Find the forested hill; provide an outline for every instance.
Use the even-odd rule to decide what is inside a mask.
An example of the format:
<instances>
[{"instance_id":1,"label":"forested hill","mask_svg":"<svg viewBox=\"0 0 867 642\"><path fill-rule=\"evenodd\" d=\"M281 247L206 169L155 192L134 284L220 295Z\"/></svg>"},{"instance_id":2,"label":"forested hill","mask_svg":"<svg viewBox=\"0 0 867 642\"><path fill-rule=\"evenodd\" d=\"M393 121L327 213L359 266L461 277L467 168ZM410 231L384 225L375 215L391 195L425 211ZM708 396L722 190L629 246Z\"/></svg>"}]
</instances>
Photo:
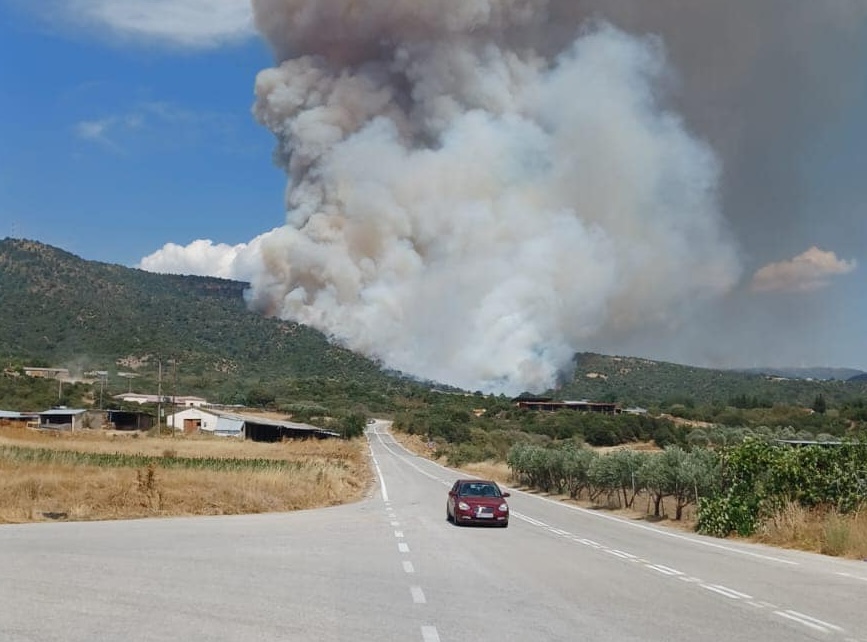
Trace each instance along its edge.
<instances>
[{"instance_id":1,"label":"forested hill","mask_svg":"<svg viewBox=\"0 0 867 642\"><path fill-rule=\"evenodd\" d=\"M56 248L32 241L9 239L0 241L0 358L8 364L67 366L74 372L98 369L154 372L159 358L178 361L187 390L209 391L226 384L317 377L371 384L387 384L396 380L372 361L329 343L323 334L302 325L263 317L246 309L243 297L245 284L223 279L155 274L136 269L85 260Z\"/></svg>"},{"instance_id":2,"label":"forested hill","mask_svg":"<svg viewBox=\"0 0 867 642\"><path fill-rule=\"evenodd\" d=\"M842 381L838 380L821 381L789 378L772 375L693 367L640 358L611 356L589 353L576 354L574 377L553 393L562 398L616 401L626 405L655 406L662 404L710 404L755 407L767 406L777 403L793 403L809 407L821 393L827 400L835 403L867 396L867 380Z\"/></svg>"}]
</instances>

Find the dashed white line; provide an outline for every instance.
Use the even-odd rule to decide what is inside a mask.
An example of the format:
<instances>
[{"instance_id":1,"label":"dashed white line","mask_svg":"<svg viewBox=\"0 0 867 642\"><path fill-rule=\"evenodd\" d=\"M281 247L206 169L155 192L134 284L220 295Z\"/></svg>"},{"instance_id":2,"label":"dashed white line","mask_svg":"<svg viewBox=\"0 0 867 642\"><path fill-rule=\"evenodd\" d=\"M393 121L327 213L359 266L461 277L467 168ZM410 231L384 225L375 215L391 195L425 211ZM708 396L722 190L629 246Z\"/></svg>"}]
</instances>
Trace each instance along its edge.
<instances>
[{"instance_id":1,"label":"dashed white line","mask_svg":"<svg viewBox=\"0 0 867 642\"><path fill-rule=\"evenodd\" d=\"M665 575L674 576L680 576L684 575L681 571L662 565L646 564L647 567Z\"/></svg>"},{"instance_id":2,"label":"dashed white line","mask_svg":"<svg viewBox=\"0 0 867 642\"><path fill-rule=\"evenodd\" d=\"M682 575L677 578L678 579L687 583L698 583L698 584L702 583L702 580L698 578L689 576Z\"/></svg>"},{"instance_id":3,"label":"dashed white line","mask_svg":"<svg viewBox=\"0 0 867 642\"><path fill-rule=\"evenodd\" d=\"M401 524L397 521L393 521L389 524L393 527L397 527Z\"/></svg>"},{"instance_id":4,"label":"dashed white line","mask_svg":"<svg viewBox=\"0 0 867 642\"><path fill-rule=\"evenodd\" d=\"M440 638L437 631L436 627L432 626L422 626L421 629L422 637L424 642L440 642Z\"/></svg>"},{"instance_id":5,"label":"dashed white line","mask_svg":"<svg viewBox=\"0 0 867 642\"><path fill-rule=\"evenodd\" d=\"M818 619L793 610L788 610L784 611L775 611L774 614L798 623L809 628L826 633L832 631L843 632L842 628L838 626Z\"/></svg>"},{"instance_id":6,"label":"dashed white line","mask_svg":"<svg viewBox=\"0 0 867 642\"><path fill-rule=\"evenodd\" d=\"M752 596L740 592L720 585L708 584L701 584L701 587L731 599L742 599L749 600L753 599Z\"/></svg>"},{"instance_id":7,"label":"dashed white line","mask_svg":"<svg viewBox=\"0 0 867 642\"><path fill-rule=\"evenodd\" d=\"M408 544L404 542L400 542L399 544L398 542L398 548L399 552L403 553L407 553L410 551L409 546Z\"/></svg>"},{"instance_id":8,"label":"dashed white line","mask_svg":"<svg viewBox=\"0 0 867 642\"><path fill-rule=\"evenodd\" d=\"M409 588L412 596L413 603L418 604L426 604L426 598L423 591L419 586L413 586Z\"/></svg>"},{"instance_id":9,"label":"dashed white line","mask_svg":"<svg viewBox=\"0 0 867 642\"><path fill-rule=\"evenodd\" d=\"M394 531L394 536L397 538L404 538L404 534L403 531L397 530Z\"/></svg>"},{"instance_id":10,"label":"dashed white line","mask_svg":"<svg viewBox=\"0 0 867 642\"><path fill-rule=\"evenodd\" d=\"M405 573L410 574L414 573L415 571L413 564L409 561L403 561L403 569Z\"/></svg>"}]
</instances>

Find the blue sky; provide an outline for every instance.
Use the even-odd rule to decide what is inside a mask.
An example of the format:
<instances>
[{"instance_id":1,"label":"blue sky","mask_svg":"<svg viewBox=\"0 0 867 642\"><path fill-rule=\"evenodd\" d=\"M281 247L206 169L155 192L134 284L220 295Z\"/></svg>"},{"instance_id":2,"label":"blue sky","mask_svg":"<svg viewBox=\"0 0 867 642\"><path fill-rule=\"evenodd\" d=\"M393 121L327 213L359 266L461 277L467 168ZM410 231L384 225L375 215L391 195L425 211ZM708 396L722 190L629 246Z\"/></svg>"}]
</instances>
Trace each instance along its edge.
<instances>
[{"instance_id":1,"label":"blue sky","mask_svg":"<svg viewBox=\"0 0 867 642\"><path fill-rule=\"evenodd\" d=\"M0 5L0 87L0 235L41 240L89 259L131 265L169 242L185 244L204 236L229 245L244 242L283 222L285 175L271 163L272 135L253 121L250 111L255 73L272 63L269 51L255 36L221 46L191 46L157 40L121 41L122 31L104 23L84 31L68 24L47 22L8 3Z\"/></svg>"},{"instance_id":2,"label":"blue sky","mask_svg":"<svg viewBox=\"0 0 867 642\"><path fill-rule=\"evenodd\" d=\"M276 138L251 115L257 73L275 64L270 47L254 32L249 0L0 0L0 237L34 238L88 259L153 269L244 278L259 249L252 241L285 223L286 174L271 161ZM679 103L692 130L717 150L723 163L722 210L738 250L743 276L728 294L701 310L686 329L631 334L570 347L661 358L702 365L828 365L867 369L867 345L863 331L867 310L867 180L867 11L837 7L826 12L811 0L792 0L801 12L777 23L771 12L744 15L756 29L748 34L736 18L726 19L724 0L696 0L694 15L662 0L659 13L640 2L644 16L624 0L622 15L607 16L626 30L662 29L681 95ZM826 31L808 26L819 17ZM570 2L551 1L569 13ZM696 41L704 46L699 56L692 56ZM276 12L277 1L260 3Z\"/></svg>"}]
</instances>

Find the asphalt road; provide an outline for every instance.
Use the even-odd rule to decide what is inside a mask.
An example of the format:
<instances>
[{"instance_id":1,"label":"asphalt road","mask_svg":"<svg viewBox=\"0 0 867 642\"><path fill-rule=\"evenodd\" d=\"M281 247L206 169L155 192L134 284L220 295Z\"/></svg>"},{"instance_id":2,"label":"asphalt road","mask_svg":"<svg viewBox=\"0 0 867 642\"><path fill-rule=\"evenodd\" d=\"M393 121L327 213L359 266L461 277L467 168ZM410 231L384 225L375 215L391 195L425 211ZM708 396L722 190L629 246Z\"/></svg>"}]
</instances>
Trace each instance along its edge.
<instances>
[{"instance_id":1,"label":"asphalt road","mask_svg":"<svg viewBox=\"0 0 867 642\"><path fill-rule=\"evenodd\" d=\"M509 529L455 527L445 521L446 491L458 474L403 450L378 423L367 432L379 482L368 499L353 505L297 513L231 517L0 526L0 642L126 640L276 641L485 641L789 641L794 640L867 641L867 564L701 537L578 509L522 493L512 493Z\"/></svg>"}]
</instances>

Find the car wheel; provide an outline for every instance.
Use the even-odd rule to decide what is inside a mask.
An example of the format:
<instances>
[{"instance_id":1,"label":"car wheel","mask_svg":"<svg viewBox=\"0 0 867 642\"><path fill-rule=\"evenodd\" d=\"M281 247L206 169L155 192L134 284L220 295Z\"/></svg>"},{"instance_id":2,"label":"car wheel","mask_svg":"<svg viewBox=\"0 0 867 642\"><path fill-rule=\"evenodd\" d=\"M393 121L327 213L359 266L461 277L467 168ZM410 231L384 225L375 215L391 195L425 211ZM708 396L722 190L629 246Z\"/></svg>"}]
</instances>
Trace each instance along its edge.
<instances>
[{"instance_id":1,"label":"car wheel","mask_svg":"<svg viewBox=\"0 0 867 642\"><path fill-rule=\"evenodd\" d=\"M507 520L503 522L501 526L503 528L507 528L509 524L508 521L509 520Z\"/></svg>"},{"instance_id":2,"label":"car wheel","mask_svg":"<svg viewBox=\"0 0 867 642\"><path fill-rule=\"evenodd\" d=\"M452 517L447 506L446 511L446 518L447 522L451 522L452 521Z\"/></svg>"}]
</instances>

